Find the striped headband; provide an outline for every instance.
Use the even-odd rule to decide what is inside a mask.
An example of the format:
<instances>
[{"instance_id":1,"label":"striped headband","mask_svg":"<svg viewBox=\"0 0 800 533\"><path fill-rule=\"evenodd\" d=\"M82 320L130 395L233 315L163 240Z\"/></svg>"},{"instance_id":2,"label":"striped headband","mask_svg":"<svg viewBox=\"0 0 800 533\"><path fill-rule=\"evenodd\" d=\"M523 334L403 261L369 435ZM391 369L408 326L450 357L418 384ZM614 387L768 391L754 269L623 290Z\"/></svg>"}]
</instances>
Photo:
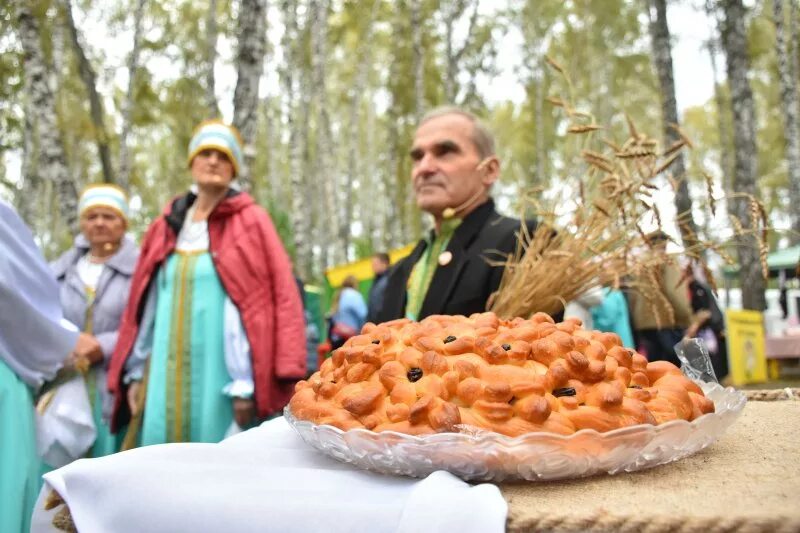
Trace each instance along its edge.
<instances>
[{"instance_id":1,"label":"striped headband","mask_svg":"<svg viewBox=\"0 0 800 533\"><path fill-rule=\"evenodd\" d=\"M239 174L240 164L242 158L241 137L237 129L224 123L220 120L209 120L201 123L196 129L189 145L187 163L190 167L193 159L198 153L206 149L216 149L226 154L233 165L234 169L234 175Z\"/></svg>"},{"instance_id":2,"label":"striped headband","mask_svg":"<svg viewBox=\"0 0 800 533\"><path fill-rule=\"evenodd\" d=\"M105 207L115 210L127 223L129 212L128 201L125 192L120 188L114 185L106 184L95 184L85 188L79 199L78 212L80 217L89 209L93 207Z\"/></svg>"}]
</instances>

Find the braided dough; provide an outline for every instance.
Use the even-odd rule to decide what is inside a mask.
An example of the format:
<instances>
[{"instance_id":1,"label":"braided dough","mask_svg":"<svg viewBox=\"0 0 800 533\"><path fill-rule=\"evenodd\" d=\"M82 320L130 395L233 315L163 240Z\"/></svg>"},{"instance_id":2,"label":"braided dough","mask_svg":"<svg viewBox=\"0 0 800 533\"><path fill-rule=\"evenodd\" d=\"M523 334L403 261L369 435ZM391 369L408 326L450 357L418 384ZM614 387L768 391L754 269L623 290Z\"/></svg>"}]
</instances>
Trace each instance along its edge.
<instances>
[{"instance_id":1,"label":"braided dough","mask_svg":"<svg viewBox=\"0 0 800 533\"><path fill-rule=\"evenodd\" d=\"M404 318L378 325L367 323L360 334L351 338L306 381L298 382L289 407L296 418L344 429L364 428L375 431L394 431L415 435L457 431L467 425L511 436L538 431L569 434L584 428L601 432L638 424L658 424L677 419L689 420L714 411L714 403L673 364L662 361L648 362L644 356L622 346L617 334L583 330L577 318L556 324L548 314L540 313L529 319L502 320L492 313L480 313L469 317L436 315L415 323Z\"/></svg>"}]
</instances>

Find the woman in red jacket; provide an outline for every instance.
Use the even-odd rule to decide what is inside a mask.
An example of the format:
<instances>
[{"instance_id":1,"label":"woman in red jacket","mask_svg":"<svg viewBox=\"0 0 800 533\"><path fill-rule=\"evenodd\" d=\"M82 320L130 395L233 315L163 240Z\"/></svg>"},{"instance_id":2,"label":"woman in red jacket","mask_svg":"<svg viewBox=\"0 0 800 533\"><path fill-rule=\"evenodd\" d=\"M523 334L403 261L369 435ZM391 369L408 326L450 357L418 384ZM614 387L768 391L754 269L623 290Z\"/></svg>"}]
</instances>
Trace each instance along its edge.
<instances>
[{"instance_id":1,"label":"woman in red jacket","mask_svg":"<svg viewBox=\"0 0 800 533\"><path fill-rule=\"evenodd\" d=\"M294 382L305 375L305 346L302 307L287 255L267 213L255 203L250 196L231 187L242 158L239 132L220 121L207 121L199 125L189 145L188 162L194 184L192 191L174 199L148 229L141 247L141 255L132 281L130 299L123 315L117 344L109 369L109 387L116 399L112 427L118 429L143 408L140 439L142 445L170 442L217 442L231 429L242 428L282 408L292 393Z\"/></svg>"}]
</instances>

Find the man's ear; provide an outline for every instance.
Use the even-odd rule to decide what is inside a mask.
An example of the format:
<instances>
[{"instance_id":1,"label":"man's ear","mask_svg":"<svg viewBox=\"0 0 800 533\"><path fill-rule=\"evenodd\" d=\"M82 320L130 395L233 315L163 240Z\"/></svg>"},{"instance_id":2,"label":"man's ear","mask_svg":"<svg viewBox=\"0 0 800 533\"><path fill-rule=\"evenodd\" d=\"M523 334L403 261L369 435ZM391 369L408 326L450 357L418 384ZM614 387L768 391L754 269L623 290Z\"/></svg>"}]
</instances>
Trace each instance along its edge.
<instances>
[{"instance_id":1,"label":"man's ear","mask_svg":"<svg viewBox=\"0 0 800 533\"><path fill-rule=\"evenodd\" d=\"M490 156L483 165L482 182L486 187L493 185L499 177L500 173L500 160L495 156Z\"/></svg>"}]
</instances>

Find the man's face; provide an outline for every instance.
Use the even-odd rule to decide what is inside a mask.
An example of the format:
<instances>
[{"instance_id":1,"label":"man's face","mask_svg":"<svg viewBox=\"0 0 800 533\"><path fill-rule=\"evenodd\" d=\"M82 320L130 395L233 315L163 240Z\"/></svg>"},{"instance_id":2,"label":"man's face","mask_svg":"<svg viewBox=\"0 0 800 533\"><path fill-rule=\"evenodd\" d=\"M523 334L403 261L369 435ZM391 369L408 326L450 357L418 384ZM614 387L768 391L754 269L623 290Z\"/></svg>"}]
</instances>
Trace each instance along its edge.
<instances>
[{"instance_id":1,"label":"man's face","mask_svg":"<svg viewBox=\"0 0 800 533\"><path fill-rule=\"evenodd\" d=\"M375 274L380 274L386 271L387 266L380 257L372 257L371 262L372 269Z\"/></svg>"},{"instance_id":2,"label":"man's face","mask_svg":"<svg viewBox=\"0 0 800 533\"><path fill-rule=\"evenodd\" d=\"M485 194L489 187L497 179L497 166L478 168L482 160L472 139L474 126L467 118L457 114L438 116L425 122L416 131L410 155L412 159L412 181L418 207L436 217L440 217L444 209L448 207L456 208L481 193Z\"/></svg>"}]
</instances>

